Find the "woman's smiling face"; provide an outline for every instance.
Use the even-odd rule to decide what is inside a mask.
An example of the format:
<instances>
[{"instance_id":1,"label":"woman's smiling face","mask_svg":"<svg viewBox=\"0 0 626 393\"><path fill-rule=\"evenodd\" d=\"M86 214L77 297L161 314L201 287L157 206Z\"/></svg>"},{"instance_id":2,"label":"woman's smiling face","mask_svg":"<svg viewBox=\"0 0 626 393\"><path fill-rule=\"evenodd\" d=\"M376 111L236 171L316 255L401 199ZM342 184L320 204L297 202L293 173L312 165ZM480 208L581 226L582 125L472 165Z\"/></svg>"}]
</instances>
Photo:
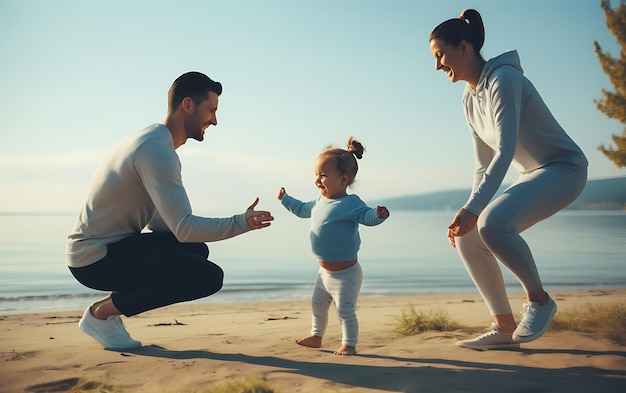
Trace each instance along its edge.
<instances>
[{"instance_id":1,"label":"woman's smiling face","mask_svg":"<svg viewBox=\"0 0 626 393\"><path fill-rule=\"evenodd\" d=\"M453 83L461 80L465 80L464 75L463 76L465 67L463 54L464 50L464 41L457 48L439 39L434 39L430 41L430 49L436 61L436 69L445 72Z\"/></svg>"}]
</instances>

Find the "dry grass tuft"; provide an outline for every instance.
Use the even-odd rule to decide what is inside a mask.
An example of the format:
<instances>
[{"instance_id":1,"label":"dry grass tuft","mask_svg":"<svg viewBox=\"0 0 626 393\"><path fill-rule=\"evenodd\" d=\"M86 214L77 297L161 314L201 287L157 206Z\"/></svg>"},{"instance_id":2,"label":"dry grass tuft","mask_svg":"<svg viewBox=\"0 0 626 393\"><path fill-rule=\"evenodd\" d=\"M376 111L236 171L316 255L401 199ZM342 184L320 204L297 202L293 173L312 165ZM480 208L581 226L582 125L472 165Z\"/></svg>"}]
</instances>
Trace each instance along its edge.
<instances>
[{"instance_id":1,"label":"dry grass tuft","mask_svg":"<svg viewBox=\"0 0 626 393\"><path fill-rule=\"evenodd\" d=\"M450 318L447 312L443 308L430 309L426 312L421 310L416 310L413 305L401 310L401 315L395 317L398 322L398 324L394 331L403 335L413 335L428 331L439 331L443 332L456 330L462 327Z\"/></svg>"},{"instance_id":2,"label":"dry grass tuft","mask_svg":"<svg viewBox=\"0 0 626 393\"><path fill-rule=\"evenodd\" d=\"M260 379L249 377L239 380L232 380L224 382L220 384L207 387L197 387L195 386L176 390L175 393L278 393L273 389L264 381ZM58 382L53 385L49 384L35 386L39 389L45 388L45 390L37 390L35 391L58 392L62 391L72 393L118 393L119 391L113 386L107 383L98 381L80 379L76 378L71 380L63 381L72 386L61 386Z\"/></svg>"},{"instance_id":3,"label":"dry grass tuft","mask_svg":"<svg viewBox=\"0 0 626 393\"><path fill-rule=\"evenodd\" d=\"M81 379L73 389L68 392L75 393L83 392L92 393L114 393L119 391L115 387L105 382L81 380Z\"/></svg>"},{"instance_id":4,"label":"dry grass tuft","mask_svg":"<svg viewBox=\"0 0 626 393\"><path fill-rule=\"evenodd\" d=\"M188 390L185 390L185 393L275 393L277 392L264 381L257 378L247 377L243 379L226 381L218 385L204 388L192 388Z\"/></svg>"},{"instance_id":5,"label":"dry grass tuft","mask_svg":"<svg viewBox=\"0 0 626 393\"><path fill-rule=\"evenodd\" d=\"M626 345L626 302L603 305L589 303L557 312L551 326L551 331L574 331L586 333L594 333L610 339L621 345Z\"/></svg>"}]
</instances>

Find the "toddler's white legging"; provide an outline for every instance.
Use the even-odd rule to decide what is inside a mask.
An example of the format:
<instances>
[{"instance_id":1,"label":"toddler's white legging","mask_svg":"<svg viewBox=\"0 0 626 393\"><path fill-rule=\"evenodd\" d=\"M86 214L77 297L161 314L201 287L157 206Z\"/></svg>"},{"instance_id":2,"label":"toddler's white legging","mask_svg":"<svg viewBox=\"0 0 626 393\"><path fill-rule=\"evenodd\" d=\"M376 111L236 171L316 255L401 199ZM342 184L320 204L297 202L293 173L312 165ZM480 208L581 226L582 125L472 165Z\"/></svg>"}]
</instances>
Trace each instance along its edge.
<instances>
[{"instance_id":1,"label":"toddler's white legging","mask_svg":"<svg viewBox=\"0 0 626 393\"><path fill-rule=\"evenodd\" d=\"M479 216L476 228L464 236L455 238L456 247L466 268L484 300L492 316L512 314L498 260L511 271L520 282L527 293L539 291L543 288L532 253L520 233L538 222L551 216L564 208L576 199L582 191L586 183L587 169L562 165L552 165L521 175L503 194L492 201Z\"/></svg>"},{"instance_id":2,"label":"toddler's white legging","mask_svg":"<svg viewBox=\"0 0 626 393\"><path fill-rule=\"evenodd\" d=\"M346 269L337 271L330 271L320 267L312 296L312 327L311 334L319 337L323 337L328 323L328 314L331 303L334 301L337 315L341 324L342 330L342 344L349 346L356 346L358 339L358 322L356 314L357 299L359 294L362 282L362 269L359 263L356 264Z\"/></svg>"}]
</instances>

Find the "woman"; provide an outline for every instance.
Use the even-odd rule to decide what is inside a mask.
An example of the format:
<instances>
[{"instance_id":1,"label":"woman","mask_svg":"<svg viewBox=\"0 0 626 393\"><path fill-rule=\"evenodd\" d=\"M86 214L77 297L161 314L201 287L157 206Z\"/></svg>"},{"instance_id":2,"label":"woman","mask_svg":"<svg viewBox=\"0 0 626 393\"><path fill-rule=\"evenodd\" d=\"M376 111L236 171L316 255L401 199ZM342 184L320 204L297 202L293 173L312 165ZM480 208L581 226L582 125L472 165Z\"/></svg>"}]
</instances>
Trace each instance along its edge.
<instances>
[{"instance_id":1,"label":"woman","mask_svg":"<svg viewBox=\"0 0 626 393\"><path fill-rule=\"evenodd\" d=\"M430 49L436 60L436 69L445 72L452 82L463 81L467 83L463 96L464 113L472 136L475 159L475 173L471 196L451 222L447 234L451 245L457 249L470 275L486 303L494 321L491 331L474 339L461 341L456 345L473 349L518 348L519 344L537 339L547 330L556 311L556 304L544 290L532 253L520 233L538 222L551 216L575 200L584 188L587 176L587 161L583 153L556 121L530 81L524 76L516 50L509 51L486 62L480 53L485 37L482 19L478 11L469 9L463 12L461 17L445 21L434 29L430 37ZM528 302L523 306L523 320L517 326L512 314L498 260L514 274L525 290ZM519 178L501 195L493 199L511 164L519 171Z\"/></svg>"}]
</instances>

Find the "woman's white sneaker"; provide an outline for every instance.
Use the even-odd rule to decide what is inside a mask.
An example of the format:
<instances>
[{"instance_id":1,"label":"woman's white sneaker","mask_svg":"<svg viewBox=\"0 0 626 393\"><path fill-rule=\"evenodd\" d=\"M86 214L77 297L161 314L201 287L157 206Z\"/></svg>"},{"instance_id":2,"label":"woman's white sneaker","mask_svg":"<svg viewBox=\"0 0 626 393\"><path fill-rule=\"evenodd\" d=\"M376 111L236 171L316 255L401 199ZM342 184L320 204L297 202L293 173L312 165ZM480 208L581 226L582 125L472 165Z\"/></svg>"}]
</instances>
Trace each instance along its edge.
<instances>
[{"instance_id":1,"label":"woman's white sneaker","mask_svg":"<svg viewBox=\"0 0 626 393\"><path fill-rule=\"evenodd\" d=\"M458 341L456 345L460 347L478 350L503 349L515 349L521 347L518 342L514 341L510 333L500 332L496 324L492 322L491 331L474 339Z\"/></svg>"},{"instance_id":2,"label":"woman's white sneaker","mask_svg":"<svg viewBox=\"0 0 626 393\"><path fill-rule=\"evenodd\" d=\"M110 316L105 320L101 320L94 317L88 306L79 322L80 329L100 343L105 349L114 350L131 349L141 347L141 342L133 339L126 330L120 317L116 315Z\"/></svg>"},{"instance_id":3,"label":"woman's white sneaker","mask_svg":"<svg viewBox=\"0 0 626 393\"><path fill-rule=\"evenodd\" d=\"M557 305L547 293L548 303L544 305L540 305L534 302L524 303L522 312L523 318L512 335L515 341L523 343L532 341L542 336L548 329L557 310Z\"/></svg>"}]
</instances>

